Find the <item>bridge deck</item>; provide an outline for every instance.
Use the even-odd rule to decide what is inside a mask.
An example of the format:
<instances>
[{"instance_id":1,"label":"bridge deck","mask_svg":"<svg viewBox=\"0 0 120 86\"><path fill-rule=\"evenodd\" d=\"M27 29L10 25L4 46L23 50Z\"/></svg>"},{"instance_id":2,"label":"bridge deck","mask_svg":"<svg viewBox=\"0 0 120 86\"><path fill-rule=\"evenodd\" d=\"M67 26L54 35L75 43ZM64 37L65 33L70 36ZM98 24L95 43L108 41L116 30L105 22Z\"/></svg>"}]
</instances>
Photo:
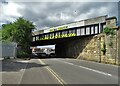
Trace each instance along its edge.
<instances>
[{"instance_id":1,"label":"bridge deck","mask_svg":"<svg viewBox=\"0 0 120 86\"><path fill-rule=\"evenodd\" d=\"M59 43L66 41L64 40L67 40L71 39L69 40L76 38L84 36L89 36L98 34L103 32L103 28L105 27L105 21L104 23L100 23L89 25L78 27L68 29L64 30L57 31L41 34L40 34L33 36L33 40L31 46L32 46L47 45Z\"/></svg>"}]
</instances>

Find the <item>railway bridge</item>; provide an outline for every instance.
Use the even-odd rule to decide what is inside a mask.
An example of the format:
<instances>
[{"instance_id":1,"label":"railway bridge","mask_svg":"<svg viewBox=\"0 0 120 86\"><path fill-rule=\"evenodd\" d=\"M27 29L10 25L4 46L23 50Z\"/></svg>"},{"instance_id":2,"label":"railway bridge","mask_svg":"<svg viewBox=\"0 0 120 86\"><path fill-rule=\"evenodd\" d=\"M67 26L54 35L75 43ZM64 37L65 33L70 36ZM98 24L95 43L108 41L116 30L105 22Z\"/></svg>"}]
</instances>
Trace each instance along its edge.
<instances>
[{"instance_id":1,"label":"railway bridge","mask_svg":"<svg viewBox=\"0 0 120 86\"><path fill-rule=\"evenodd\" d=\"M32 39L33 39L32 42L31 46L35 46L50 45L55 45L55 52L58 57L72 57L77 58L80 54L81 53L83 52L87 45L88 46L89 44L89 47L91 42L96 36L97 35L102 33L104 28L108 25L112 25L115 26L116 22L116 18L114 17L109 18L106 16L99 16L99 17L83 20L67 24L59 26L46 29L37 31L37 35L36 33L33 34ZM91 48L94 47L96 47L96 44L95 44L97 40L94 40L92 44L91 43ZM94 53L98 52L94 50L97 48L94 48L92 52Z\"/></svg>"}]
</instances>

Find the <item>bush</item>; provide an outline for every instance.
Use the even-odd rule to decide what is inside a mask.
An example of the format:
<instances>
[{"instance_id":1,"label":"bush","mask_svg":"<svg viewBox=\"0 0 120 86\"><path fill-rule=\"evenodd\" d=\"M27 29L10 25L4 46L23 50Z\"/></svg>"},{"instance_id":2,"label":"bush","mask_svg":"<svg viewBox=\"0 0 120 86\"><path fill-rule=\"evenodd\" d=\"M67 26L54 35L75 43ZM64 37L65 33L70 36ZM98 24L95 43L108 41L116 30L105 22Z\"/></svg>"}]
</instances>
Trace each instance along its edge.
<instances>
[{"instance_id":1,"label":"bush","mask_svg":"<svg viewBox=\"0 0 120 86\"><path fill-rule=\"evenodd\" d=\"M106 33L107 35L111 35L109 34L114 35L115 34L114 29L107 27L104 28L104 33Z\"/></svg>"},{"instance_id":2,"label":"bush","mask_svg":"<svg viewBox=\"0 0 120 86\"><path fill-rule=\"evenodd\" d=\"M106 45L104 41L103 46L103 48L101 50L103 53L104 56L106 53Z\"/></svg>"},{"instance_id":3,"label":"bush","mask_svg":"<svg viewBox=\"0 0 120 86\"><path fill-rule=\"evenodd\" d=\"M17 55L18 58L27 58L31 55L30 54L26 52L21 50L21 51L18 52Z\"/></svg>"}]
</instances>

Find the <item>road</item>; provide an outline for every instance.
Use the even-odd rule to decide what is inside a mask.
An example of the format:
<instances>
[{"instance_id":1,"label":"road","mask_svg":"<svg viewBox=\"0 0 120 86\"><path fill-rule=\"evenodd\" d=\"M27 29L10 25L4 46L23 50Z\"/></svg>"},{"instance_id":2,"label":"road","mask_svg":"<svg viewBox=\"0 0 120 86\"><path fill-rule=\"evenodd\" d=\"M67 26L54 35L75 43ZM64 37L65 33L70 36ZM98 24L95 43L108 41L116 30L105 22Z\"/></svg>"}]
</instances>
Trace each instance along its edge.
<instances>
[{"instance_id":1,"label":"road","mask_svg":"<svg viewBox=\"0 0 120 86\"><path fill-rule=\"evenodd\" d=\"M76 84L82 84L82 85L83 86L83 84L109 84L111 86L110 84L114 84L118 84L118 67L116 66L106 64L102 64L94 62L86 61L82 60L70 59L52 58L54 59L39 59L23 60L13 60L3 61L3 66L2 64L3 69L2 74L2 83L5 84L48 84L63 85L74 84L73 86Z\"/></svg>"}]
</instances>

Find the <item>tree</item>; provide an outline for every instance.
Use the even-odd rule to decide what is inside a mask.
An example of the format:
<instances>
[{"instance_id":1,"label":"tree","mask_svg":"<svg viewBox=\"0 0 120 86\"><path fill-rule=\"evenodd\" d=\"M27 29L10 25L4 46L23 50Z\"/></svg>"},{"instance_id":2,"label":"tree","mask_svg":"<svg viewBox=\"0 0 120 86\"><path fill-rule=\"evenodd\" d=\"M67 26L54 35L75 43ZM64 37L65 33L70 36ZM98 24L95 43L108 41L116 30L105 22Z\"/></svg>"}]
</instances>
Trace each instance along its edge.
<instances>
[{"instance_id":1,"label":"tree","mask_svg":"<svg viewBox=\"0 0 120 86\"><path fill-rule=\"evenodd\" d=\"M7 24L3 25L2 28L2 32L1 30L2 34L2 41L5 41L16 42L21 49L21 51L25 53L26 54L30 54L31 53L30 50L30 46L32 39L32 30L35 29L36 26L31 22L27 20L22 17L21 17L19 18L14 22L9 24Z\"/></svg>"},{"instance_id":2,"label":"tree","mask_svg":"<svg viewBox=\"0 0 120 86\"><path fill-rule=\"evenodd\" d=\"M10 28L12 28L12 24L10 23L11 24L6 24L2 25L2 29L1 30L2 36L1 40L4 41L12 41L12 32L11 34L12 29Z\"/></svg>"}]
</instances>

